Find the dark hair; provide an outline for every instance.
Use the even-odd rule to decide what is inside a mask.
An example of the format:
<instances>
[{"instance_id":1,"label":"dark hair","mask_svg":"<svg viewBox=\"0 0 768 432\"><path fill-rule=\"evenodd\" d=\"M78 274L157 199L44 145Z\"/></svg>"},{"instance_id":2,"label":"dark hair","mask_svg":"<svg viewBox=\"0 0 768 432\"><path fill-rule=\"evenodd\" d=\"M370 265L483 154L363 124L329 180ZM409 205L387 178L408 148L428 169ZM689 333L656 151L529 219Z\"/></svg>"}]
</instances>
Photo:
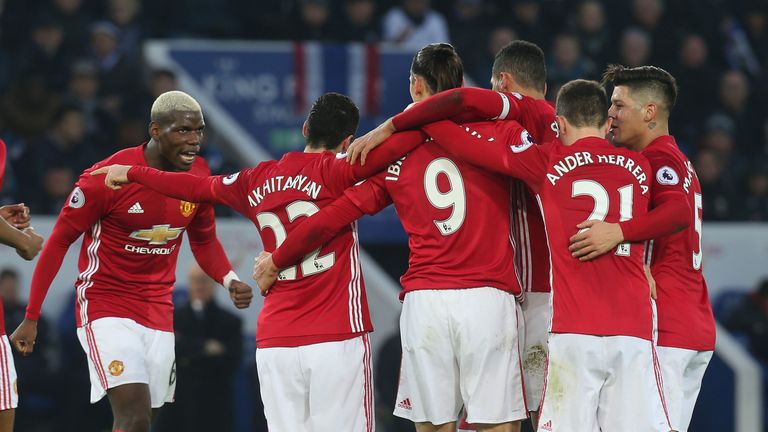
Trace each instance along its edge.
<instances>
[{"instance_id":1,"label":"dark hair","mask_svg":"<svg viewBox=\"0 0 768 432\"><path fill-rule=\"evenodd\" d=\"M603 84L611 83L615 86L626 86L633 92L646 92L650 93L662 103L662 108L668 115L674 106L677 98L678 88L675 78L669 73L663 69L655 66L642 66L631 68L627 68L618 64L612 64L608 66L603 74L602 80Z\"/></svg>"},{"instance_id":2,"label":"dark hair","mask_svg":"<svg viewBox=\"0 0 768 432\"><path fill-rule=\"evenodd\" d=\"M334 149L347 137L356 133L360 116L358 108L350 98L342 94L330 92L319 97L314 103L309 113L307 120L308 129L306 141L310 147L317 148Z\"/></svg>"},{"instance_id":3,"label":"dark hair","mask_svg":"<svg viewBox=\"0 0 768 432\"><path fill-rule=\"evenodd\" d=\"M546 81L546 67L544 54L540 47L533 43L521 40L515 40L505 46L496 54L492 69L493 76L497 76L503 72L509 73L521 86L535 89L544 92Z\"/></svg>"},{"instance_id":4,"label":"dark hair","mask_svg":"<svg viewBox=\"0 0 768 432\"><path fill-rule=\"evenodd\" d=\"M576 127L602 127L607 120L607 114L609 107L608 100L604 89L598 82L589 80L577 79L564 84L559 91L556 100L556 109L557 115L565 118L572 125Z\"/></svg>"},{"instance_id":5,"label":"dark hair","mask_svg":"<svg viewBox=\"0 0 768 432\"><path fill-rule=\"evenodd\" d=\"M4 279L8 278L19 279L19 275L17 271L15 269L6 267L7 268L3 268L0 272L0 279Z\"/></svg>"},{"instance_id":6,"label":"dark hair","mask_svg":"<svg viewBox=\"0 0 768 432\"><path fill-rule=\"evenodd\" d=\"M463 65L461 59L453 46L446 43L435 43L424 46L414 57L411 66L411 73L423 77L430 90L435 93L454 88L461 87L463 80Z\"/></svg>"}]
</instances>

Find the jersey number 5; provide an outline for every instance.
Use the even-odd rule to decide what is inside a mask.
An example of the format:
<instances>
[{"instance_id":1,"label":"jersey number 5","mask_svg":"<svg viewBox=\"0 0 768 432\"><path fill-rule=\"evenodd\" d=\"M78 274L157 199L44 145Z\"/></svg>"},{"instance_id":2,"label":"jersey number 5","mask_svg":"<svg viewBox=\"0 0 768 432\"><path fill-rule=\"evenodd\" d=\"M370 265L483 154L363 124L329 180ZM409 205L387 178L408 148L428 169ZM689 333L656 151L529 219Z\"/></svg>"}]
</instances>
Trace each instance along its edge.
<instances>
[{"instance_id":1,"label":"jersey number 5","mask_svg":"<svg viewBox=\"0 0 768 432\"><path fill-rule=\"evenodd\" d=\"M335 256L333 252L318 258L320 247L311 253L305 256L300 265L302 274L305 277L325 271L332 267L335 261ZM286 239L287 233L283 225L276 213L264 212L256 216L260 229L270 228L274 233L276 241L276 246L279 247ZM286 206L286 212L291 223L301 216L311 216L319 211L317 205L312 202L306 201L296 201ZM295 280L297 277L297 266L291 266L282 270L279 274L278 280Z\"/></svg>"}]
</instances>

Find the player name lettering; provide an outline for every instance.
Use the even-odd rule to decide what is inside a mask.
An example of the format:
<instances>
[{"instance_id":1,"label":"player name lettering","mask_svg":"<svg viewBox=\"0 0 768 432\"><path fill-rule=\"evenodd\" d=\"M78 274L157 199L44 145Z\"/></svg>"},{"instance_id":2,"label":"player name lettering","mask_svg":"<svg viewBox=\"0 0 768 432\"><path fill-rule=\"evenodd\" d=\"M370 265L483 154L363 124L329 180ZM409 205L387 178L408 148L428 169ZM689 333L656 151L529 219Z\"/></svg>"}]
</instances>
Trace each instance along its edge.
<instances>
[{"instance_id":1,"label":"player name lettering","mask_svg":"<svg viewBox=\"0 0 768 432\"><path fill-rule=\"evenodd\" d=\"M307 176L301 175L297 175L292 177L278 176L272 177L266 180L262 186L252 190L250 195L248 195L248 199L250 207L255 207L262 201L265 196L271 193L283 191L290 189L294 189L299 190L316 200L322 188L322 186L312 180L309 180Z\"/></svg>"},{"instance_id":2,"label":"player name lettering","mask_svg":"<svg viewBox=\"0 0 768 432\"><path fill-rule=\"evenodd\" d=\"M640 165L636 163L634 159L626 157L622 155L610 154L604 155L602 154L596 155L597 163L591 153L587 152L577 152L572 155L566 156L552 166L547 174L548 179L553 186L561 177L577 167L590 164L611 164L623 167L629 171L637 180L640 184L642 194L646 194L650 188L645 184L648 178Z\"/></svg>"},{"instance_id":3,"label":"player name lettering","mask_svg":"<svg viewBox=\"0 0 768 432\"><path fill-rule=\"evenodd\" d=\"M398 181L401 170L402 164L406 157L402 157L401 159L389 165L387 169L387 176L385 176L385 180L392 181Z\"/></svg>"},{"instance_id":4,"label":"player name lettering","mask_svg":"<svg viewBox=\"0 0 768 432\"><path fill-rule=\"evenodd\" d=\"M162 255L168 255L172 253L175 249L176 245L169 247L161 247L155 248L143 247L126 244L124 248L126 251L139 254Z\"/></svg>"}]
</instances>

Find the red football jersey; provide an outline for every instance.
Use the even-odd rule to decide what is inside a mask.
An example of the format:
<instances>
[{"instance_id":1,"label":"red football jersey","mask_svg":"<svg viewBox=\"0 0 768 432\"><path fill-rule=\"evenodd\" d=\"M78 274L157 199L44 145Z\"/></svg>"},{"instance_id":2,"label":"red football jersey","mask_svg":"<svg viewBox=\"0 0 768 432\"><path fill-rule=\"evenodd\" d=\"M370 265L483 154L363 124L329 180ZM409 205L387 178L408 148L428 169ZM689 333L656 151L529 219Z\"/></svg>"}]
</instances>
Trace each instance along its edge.
<instances>
[{"instance_id":1,"label":"red football jersey","mask_svg":"<svg viewBox=\"0 0 768 432\"><path fill-rule=\"evenodd\" d=\"M219 283L231 268L215 236L214 209L209 205L183 201L166 197L138 184L125 185L120 191L109 190L104 184L104 176L90 176L91 171L102 166L116 164L147 166L143 145L123 150L96 164L82 174L58 218L50 239L46 244L34 273L27 317L37 320L44 296L59 267L68 246L84 232L84 237L79 259L79 275L76 283L77 325L82 326L98 318L109 317L129 318L146 327L166 331L173 331L173 305L171 296L175 280L177 258L184 231L188 231L195 256L205 269L199 252L194 250L196 244L206 245L207 253L213 240L218 258L216 273L208 272ZM193 175L205 176L211 173L202 157L197 158L190 171Z\"/></svg>"},{"instance_id":2,"label":"red football jersey","mask_svg":"<svg viewBox=\"0 0 768 432\"><path fill-rule=\"evenodd\" d=\"M512 233L516 246L516 266L524 292L550 292L550 261L544 222L534 193L524 182L514 179L512 189ZM510 97L516 98L519 108L516 120L529 131L535 142L539 144L556 141L559 136L558 126L555 120L555 108L550 102L522 96L516 93L499 93L503 101L499 119L506 119L505 108Z\"/></svg>"},{"instance_id":3,"label":"red football jersey","mask_svg":"<svg viewBox=\"0 0 768 432\"><path fill-rule=\"evenodd\" d=\"M409 239L410 254L408 271L401 277L401 299L410 291L424 289L458 289L489 286L520 295L521 289L514 267L514 249L510 241L510 183L508 178L476 168L460 159L452 156L434 142L427 142L378 175L349 190L347 194L364 213L374 214L393 202ZM518 135L527 134L521 126L507 122Z\"/></svg>"},{"instance_id":4,"label":"red football jersey","mask_svg":"<svg viewBox=\"0 0 768 432\"><path fill-rule=\"evenodd\" d=\"M521 136L516 128L504 122L477 124L473 134L460 127L442 122L424 129L440 144L473 164L516 177L526 182L538 196L545 223L552 263L552 332L598 335L621 335L652 339L652 314L648 284L643 271L643 244L621 244L616 251L584 263L573 257L568 249L569 239L576 231L576 225L588 218L616 222L646 213L649 199L649 164L642 155L613 147L606 140L598 138L584 138L569 146L553 143L537 145Z\"/></svg>"},{"instance_id":5,"label":"red football jersey","mask_svg":"<svg viewBox=\"0 0 768 432\"><path fill-rule=\"evenodd\" d=\"M449 118L457 122L468 121L482 121L492 119L517 121L528 130L537 143L553 142L559 135L554 106L546 100L539 100L516 93L498 92L477 88L465 87L445 91L432 96L414 105L409 109L395 116L392 120L397 129L407 129L419 127L435 121ZM512 221L512 235L516 248L516 268L524 291L550 292L549 274L550 270L549 256L543 220L534 195L526 184L513 178L511 215Z\"/></svg>"},{"instance_id":6,"label":"red football jersey","mask_svg":"<svg viewBox=\"0 0 768 432\"><path fill-rule=\"evenodd\" d=\"M343 156L326 151L319 153L287 152L281 160L264 162L255 167L227 176L201 178L179 173L168 173L141 167L131 168L128 178L167 195L203 202L214 202L227 205L250 219L257 227L266 251L274 251L300 222L334 201L349 187L362 178L377 172L426 138L420 131L393 135L383 147L371 153L365 166L348 164ZM345 228L327 243L305 257L300 264L284 269L266 297L258 319L256 333L257 347L291 347L347 339L372 330L360 265L356 222Z\"/></svg>"},{"instance_id":7,"label":"red football jersey","mask_svg":"<svg viewBox=\"0 0 768 432\"><path fill-rule=\"evenodd\" d=\"M651 241L648 250L652 272L657 285L658 331L658 345L694 350L713 350L715 346L715 325L706 283L702 271L702 196L700 184L692 164L678 148L673 137L666 135L658 138L642 151L651 163L654 182L651 195L651 208L655 207L655 202L663 197L671 195L687 201L690 205L692 222L686 229L677 233Z\"/></svg>"}]
</instances>

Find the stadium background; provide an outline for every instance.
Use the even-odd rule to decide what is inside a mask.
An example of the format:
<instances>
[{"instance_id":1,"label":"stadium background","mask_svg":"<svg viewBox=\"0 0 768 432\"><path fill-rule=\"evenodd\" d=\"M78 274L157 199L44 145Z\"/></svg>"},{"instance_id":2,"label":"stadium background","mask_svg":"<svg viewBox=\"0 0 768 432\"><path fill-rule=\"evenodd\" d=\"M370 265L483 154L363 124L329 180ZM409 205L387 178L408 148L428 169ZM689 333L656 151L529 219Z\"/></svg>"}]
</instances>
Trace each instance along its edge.
<instances>
[{"instance_id":1,"label":"stadium background","mask_svg":"<svg viewBox=\"0 0 768 432\"><path fill-rule=\"evenodd\" d=\"M720 326L717 353L707 373L692 427L694 431L761 431L765 409L762 403L768 345L768 286L759 291L760 281L768 275L768 133L768 2L711 0L533 1L520 0L390 1L354 0L249 1L245 0L0 0L0 134L9 149L8 174L0 194L1 203L26 202L32 209L36 228L45 233L65 200L80 171L113 152L145 141L150 104L159 93L179 87L201 100L208 125L204 154L215 173L227 173L304 146L299 128L313 99L328 90L351 95L362 111L361 134L410 102L406 86L411 55L428 42L451 41L464 59L467 84L487 87L494 51L516 37L538 43L547 55L549 99L561 84L573 78L597 78L607 62L660 65L677 77L681 93L669 127L696 167L704 194L705 266L716 316L731 332ZM104 403L88 407L84 354L74 341L71 283L76 275L74 253L70 253L44 307L50 341L31 359L17 359L21 394L16 431L109 430L109 413ZM396 350L397 279L408 263L405 238L393 210L361 223L361 240L372 257L366 272L376 323L377 375L380 430L400 430L386 426L399 356ZM243 314L243 360L232 378L236 397L231 413L238 431L261 430L253 361L253 333L257 304ZM252 226L226 209L217 209L224 244L239 261L238 272L245 277L260 245ZM5 250L0 265L19 271L16 287L0 282L0 293L6 302L8 329L12 330L26 300L32 267ZM178 263L179 287L183 288L191 256L186 250ZM176 430L174 423L157 425L156 430ZM397 29L404 23L413 29L407 33Z\"/></svg>"}]
</instances>

